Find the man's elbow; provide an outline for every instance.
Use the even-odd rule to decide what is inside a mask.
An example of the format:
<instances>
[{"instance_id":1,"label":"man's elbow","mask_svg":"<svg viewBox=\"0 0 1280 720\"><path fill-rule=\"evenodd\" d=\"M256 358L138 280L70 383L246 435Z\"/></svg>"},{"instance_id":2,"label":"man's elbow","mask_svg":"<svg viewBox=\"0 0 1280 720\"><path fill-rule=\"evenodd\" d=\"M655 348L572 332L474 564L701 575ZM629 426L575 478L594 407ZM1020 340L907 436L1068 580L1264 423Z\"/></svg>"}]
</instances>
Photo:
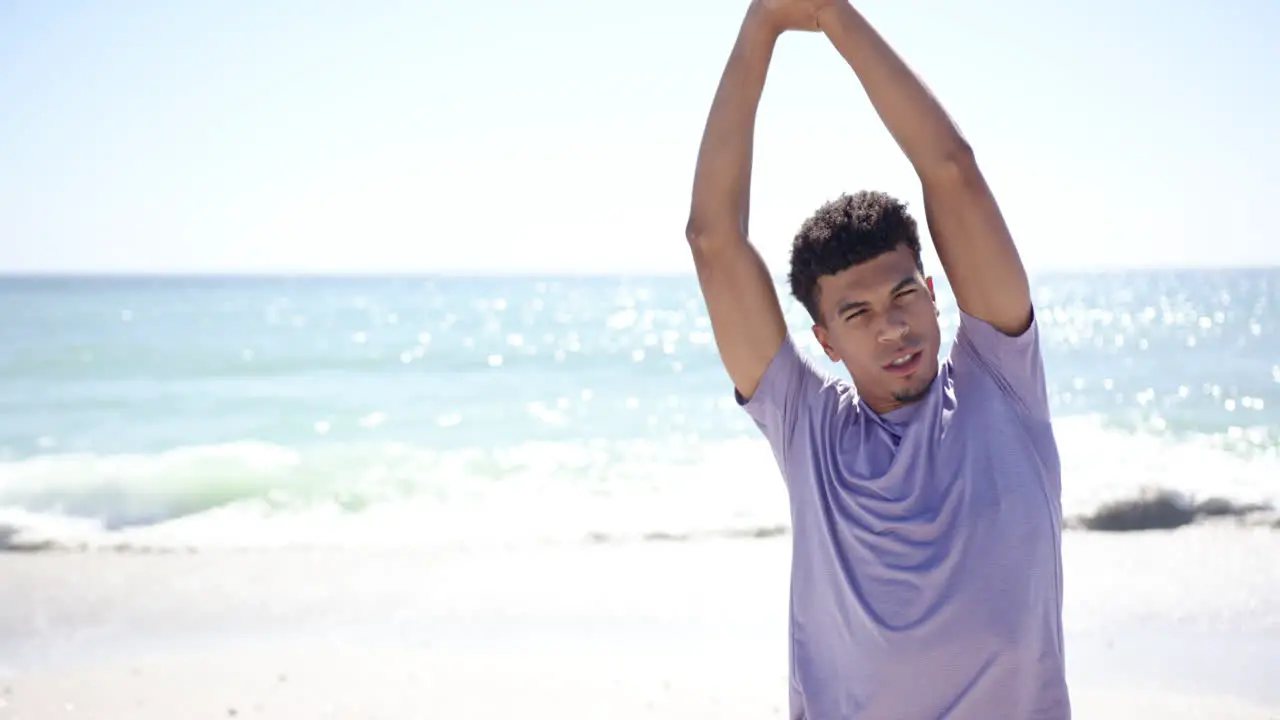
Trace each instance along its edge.
<instances>
[{"instance_id":1,"label":"man's elbow","mask_svg":"<svg viewBox=\"0 0 1280 720\"><path fill-rule=\"evenodd\" d=\"M704 225L696 215L691 214L687 221L685 229L685 236L687 241L691 247L695 246L700 243L705 234L705 230Z\"/></svg>"},{"instance_id":2,"label":"man's elbow","mask_svg":"<svg viewBox=\"0 0 1280 720\"><path fill-rule=\"evenodd\" d=\"M917 170L920 177L925 183L966 186L981 182L982 176L973 148L962 138L957 138L954 142L939 152L926 163L921 163Z\"/></svg>"},{"instance_id":3,"label":"man's elbow","mask_svg":"<svg viewBox=\"0 0 1280 720\"><path fill-rule=\"evenodd\" d=\"M704 256L714 253L718 248L722 248L730 244L743 241L745 237L740 228L735 227L733 223L717 222L708 222L696 214L691 216L686 225L685 232L686 239L695 257Z\"/></svg>"}]
</instances>

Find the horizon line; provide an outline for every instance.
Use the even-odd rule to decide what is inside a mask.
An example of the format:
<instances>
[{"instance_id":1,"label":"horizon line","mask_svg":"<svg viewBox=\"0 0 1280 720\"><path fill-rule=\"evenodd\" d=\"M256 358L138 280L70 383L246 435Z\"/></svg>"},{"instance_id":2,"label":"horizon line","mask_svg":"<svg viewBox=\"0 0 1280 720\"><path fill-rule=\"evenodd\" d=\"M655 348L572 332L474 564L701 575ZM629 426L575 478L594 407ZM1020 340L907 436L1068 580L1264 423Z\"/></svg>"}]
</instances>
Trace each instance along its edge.
<instances>
[{"instance_id":1,"label":"horizon line","mask_svg":"<svg viewBox=\"0 0 1280 720\"><path fill-rule=\"evenodd\" d=\"M649 269L636 271L620 270L506 270L484 269L418 270L297 270L275 269L247 270L160 270L126 269L90 270L78 269L56 270L0 270L0 280L87 279L347 279L520 278L652 278L657 277L678 278L695 277L694 268L677 270L663 270ZM1027 268L1028 275L1035 276L1138 272L1251 271L1280 270L1280 264L1267 263L1254 265L1227 264L1219 265L1105 265L1052 268ZM942 273L932 273L936 276L946 276Z\"/></svg>"}]
</instances>

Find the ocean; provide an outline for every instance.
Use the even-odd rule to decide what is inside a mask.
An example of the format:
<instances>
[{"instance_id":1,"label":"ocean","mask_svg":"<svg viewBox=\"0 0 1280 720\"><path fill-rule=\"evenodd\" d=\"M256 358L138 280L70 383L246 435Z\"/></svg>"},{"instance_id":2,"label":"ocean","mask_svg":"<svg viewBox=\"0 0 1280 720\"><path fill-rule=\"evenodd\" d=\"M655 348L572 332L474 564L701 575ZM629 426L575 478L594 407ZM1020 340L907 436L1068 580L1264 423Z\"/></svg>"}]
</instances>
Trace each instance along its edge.
<instances>
[{"instance_id":1,"label":"ocean","mask_svg":"<svg viewBox=\"0 0 1280 720\"><path fill-rule=\"evenodd\" d=\"M753 424L735 405L695 280L691 277L35 277L0 279L0 547L205 549L214 547L393 546L448 548L779 534L789 525L785 493L771 454ZM1064 472L1064 514L1088 520L1109 504L1163 489L1194 500L1280 504L1280 269L1123 271L1033 276L1033 285ZM809 351L816 353L806 316L779 285L790 326ZM939 289L945 340L956 329L956 307L944 283Z\"/></svg>"}]
</instances>

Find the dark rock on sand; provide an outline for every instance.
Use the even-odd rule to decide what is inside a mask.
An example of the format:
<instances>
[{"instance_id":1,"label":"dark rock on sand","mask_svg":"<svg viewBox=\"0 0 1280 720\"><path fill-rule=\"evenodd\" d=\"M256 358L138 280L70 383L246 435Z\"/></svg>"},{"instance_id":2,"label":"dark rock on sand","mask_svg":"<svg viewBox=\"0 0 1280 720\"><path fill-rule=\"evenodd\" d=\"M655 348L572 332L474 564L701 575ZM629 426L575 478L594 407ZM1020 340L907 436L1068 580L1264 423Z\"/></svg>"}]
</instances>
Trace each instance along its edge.
<instances>
[{"instance_id":1,"label":"dark rock on sand","mask_svg":"<svg viewBox=\"0 0 1280 720\"><path fill-rule=\"evenodd\" d=\"M1213 498L1198 502L1187 496L1171 491L1162 490L1146 492L1136 498L1119 501L1102 506L1092 514L1076 519L1068 525L1090 530L1114 532L1179 528L1203 518L1245 518L1249 516L1270 511L1271 506L1256 504L1243 504L1220 498Z\"/></svg>"}]
</instances>

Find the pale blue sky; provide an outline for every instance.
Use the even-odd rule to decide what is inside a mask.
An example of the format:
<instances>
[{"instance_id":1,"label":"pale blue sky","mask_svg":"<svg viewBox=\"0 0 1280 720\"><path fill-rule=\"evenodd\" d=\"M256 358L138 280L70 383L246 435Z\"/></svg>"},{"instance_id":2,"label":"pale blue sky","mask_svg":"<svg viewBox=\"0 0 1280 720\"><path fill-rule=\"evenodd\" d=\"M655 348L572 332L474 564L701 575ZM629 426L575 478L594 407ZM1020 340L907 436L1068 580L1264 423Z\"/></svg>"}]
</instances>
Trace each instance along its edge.
<instances>
[{"instance_id":1,"label":"pale blue sky","mask_svg":"<svg viewBox=\"0 0 1280 720\"><path fill-rule=\"evenodd\" d=\"M696 151L709 103L746 3L742 0L657 0L623 3L576 0L457 2L308 0L171 2L156 0L17 0L0 5L0 271L501 271L688 270L682 235ZM1031 267L1280 264L1280 238L1274 229L1280 175L1280 4L1272 0L1040 0L874 0L858 5L934 89L971 139ZM794 229L817 205L845 190L883 188L921 206L917 184L844 63L820 34L785 37L777 53L759 124L752 232L771 266L781 270Z\"/></svg>"}]
</instances>

